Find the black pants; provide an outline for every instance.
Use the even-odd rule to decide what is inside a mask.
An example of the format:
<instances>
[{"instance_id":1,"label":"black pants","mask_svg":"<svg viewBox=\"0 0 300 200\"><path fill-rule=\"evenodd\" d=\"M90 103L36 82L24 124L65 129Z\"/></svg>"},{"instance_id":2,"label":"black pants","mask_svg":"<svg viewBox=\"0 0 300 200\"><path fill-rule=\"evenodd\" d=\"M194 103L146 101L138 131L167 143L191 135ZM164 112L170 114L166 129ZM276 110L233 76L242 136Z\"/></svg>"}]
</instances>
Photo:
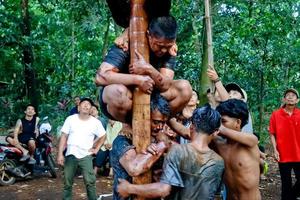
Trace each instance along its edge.
<instances>
[{"instance_id":1,"label":"black pants","mask_svg":"<svg viewBox=\"0 0 300 200\"><path fill-rule=\"evenodd\" d=\"M290 162L286 163L279 163L279 167L281 178L282 191L281 192L281 200L294 200L297 198L296 197L300 196L300 162ZM292 185L292 178L291 174L293 169L296 177L296 181L294 185Z\"/></svg>"}]
</instances>

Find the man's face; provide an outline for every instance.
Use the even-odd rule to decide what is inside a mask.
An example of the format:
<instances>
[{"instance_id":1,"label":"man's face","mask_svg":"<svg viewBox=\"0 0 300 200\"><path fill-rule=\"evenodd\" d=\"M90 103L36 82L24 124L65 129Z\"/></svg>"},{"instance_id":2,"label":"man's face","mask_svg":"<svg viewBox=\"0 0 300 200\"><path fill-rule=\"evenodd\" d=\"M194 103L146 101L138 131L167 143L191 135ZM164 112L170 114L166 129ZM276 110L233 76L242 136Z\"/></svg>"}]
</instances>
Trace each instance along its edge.
<instances>
[{"instance_id":1,"label":"man's face","mask_svg":"<svg viewBox=\"0 0 300 200\"><path fill-rule=\"evenodd\" d=\"M84 101L80 103L78 109L80 114L90 114L92 106L90 102L88 101Z\"/></svg>"},{"instance_id":2,"label":"man's face","mask_svg":"<svg viewBox=\"0 0 300 200\"><path fill-rule=\"evenodd\" d=\"M151 131L153 136L156 136L158 132L162 130L165 124L168 119L168 117L164 115L157 110L153 110L155 111L152 111L151 116L152 120L151 121Z\"/></svg>"},{"instance_id":3,"label":"man's face","mask_svg":"<svg viewBox=\"0 0 300 200\"><path fill-rule=\"evenodd\" d=\"M75 105L78 106L79 106L80 102L80 98L79 97L75 97L74 100Z\"/></svg>"},{"instance_id":4,"label":"man's face","mask_svg":"<svg viewBox=\"0 0 300 200\"><path fill-rule=\"evenodd\" d=\"M287 92L283 100L286 105L290 105L292 106L296 105L299 101L299 99L298 99L296 94L292 92L288 92L288 94Z\"/></svg>"},{"instance_id":5,"label":"man's face","mask_svg":"<svg viewBox=\"0 0 300 200\"><path fill-rule=\"evenodd\" d=\"M161 57L168 53L171 47L175 44L175 40L171 40L162 38L157 38L148 34L150 50L151 49L157 57Z\"/></svg>"},{"instance_id":6,"label":"man's face","mask_svg":"<svg viewBox=\"0 0 300 200\"><path fill-rule=\"evenodd\" d=\"M221 117L222 123L222 124L224 127L238 131L240 131L241 127L241 124L239 119L233 118L226 115L224 115Z\"/></svg>"},{"instance_id":7,"label":"man's face","mask_svg":"<svg viewBox=\"0 0 300 200\"><path fill-rule=\"evenodd\" d=\"M241 93L235 90L230 90L229 93L229 98L232 99L237 99L241 100L243 98Z\"/></svg>"},{"instance_id":8,"label":"man's face","mask_svg":"<svg viewBox=\"0 0 300 200\"><path fill-rule=\"evenodd\" d=\"M35 115L36 114L35 109L33 106L28 106L25 111L25 115L29 117L31 117Z\"/></svg>"},{"instance_id":9,"label":"man's face","mask_svg":"<svg viewBox=\"0 0 300 200\"><path fill-rule=\"evenodd\" d=\"M94 117L98 117L99 112L98 111L96 107L94 106L93 105L90 111L90 114Z\"/></svg>"}]
</instances>

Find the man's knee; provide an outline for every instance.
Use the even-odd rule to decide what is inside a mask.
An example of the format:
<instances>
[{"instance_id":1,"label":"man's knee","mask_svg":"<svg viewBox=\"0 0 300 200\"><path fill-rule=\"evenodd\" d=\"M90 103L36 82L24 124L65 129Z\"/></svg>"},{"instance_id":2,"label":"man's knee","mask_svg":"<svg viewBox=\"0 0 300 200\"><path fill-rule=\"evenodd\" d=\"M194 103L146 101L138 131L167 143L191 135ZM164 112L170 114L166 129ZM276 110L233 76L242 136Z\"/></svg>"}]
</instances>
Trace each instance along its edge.
<instances>
[{"instance_id":1,"label":"man's knee","mask_svg":"<svg viewBox=\"0 0 300 200\"><path fill-rule=\"evenodd\" d=\"M35 140L32 140L32 139L28 141L28 147L34 149L36 148Z\"/></svg>"},{"instance_id":2,"label":"man's knee","mask_svg":"<svg viewBox=\"0 0 300 200\"><path fill-rule=\"evenodd\" d=\"M130 90L124 85L120 84L115 84L107 86L106 86L103 94L103 98L104 102L118 110L130 110L132 106L132 94Z\"/></svg>"},{"instance_id":3,"label":"man's knee","mask_svg":"<svg viewBox=\"0 0 300 200\"><path fill-rule=\"evenodd\" d=\"M6 142L8 142L10 144L15 146L16 144L15 139L14 141L13 137L8 136L7 138L6 136Z\"/></svg>"}]
</instances>

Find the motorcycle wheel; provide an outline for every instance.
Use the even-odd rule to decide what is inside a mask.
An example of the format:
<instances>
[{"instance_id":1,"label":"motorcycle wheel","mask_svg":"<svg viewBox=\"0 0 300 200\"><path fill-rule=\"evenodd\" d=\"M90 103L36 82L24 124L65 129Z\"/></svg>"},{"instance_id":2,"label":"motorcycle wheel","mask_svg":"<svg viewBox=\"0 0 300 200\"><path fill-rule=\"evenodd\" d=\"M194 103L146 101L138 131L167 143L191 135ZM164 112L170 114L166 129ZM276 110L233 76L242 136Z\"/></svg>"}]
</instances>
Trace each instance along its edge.
<instances>
[{"instance_id":1,"label":"motorcycle wheel","mask_svg":"<svg viewBox=\"0 0 300 200\"><path fill-rule=\"evenodd\" d=\"M14 168L16 167L16 163L13 160L5 159L0 162L0 185L5 186L11 185L15 183L16 179L15 177L7 173L6 170L8 168Z\"/></svg>"},{"instance_id":2,"label":"motorcycle wheel","mask_svg":"<svg viewBox=\"0 0 300 200\"><path fill-rule=\"evenodd\" d=\"M49 167L49 171L52 177L52 178L56 178L57 176L55 168L55 164L52 154L48 154L46 160L47 158L47 163Z\"/></svg>"}]
</instances>

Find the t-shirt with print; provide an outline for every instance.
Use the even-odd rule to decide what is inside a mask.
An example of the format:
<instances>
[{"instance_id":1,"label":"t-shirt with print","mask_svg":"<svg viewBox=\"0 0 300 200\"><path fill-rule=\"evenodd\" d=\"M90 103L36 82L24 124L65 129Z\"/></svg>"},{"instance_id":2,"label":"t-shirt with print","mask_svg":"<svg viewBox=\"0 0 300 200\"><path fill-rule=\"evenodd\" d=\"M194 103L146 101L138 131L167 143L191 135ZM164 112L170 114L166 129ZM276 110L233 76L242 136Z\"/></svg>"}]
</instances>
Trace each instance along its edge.
<instances>
[{"instance_id":1,"label":"t-shirt with print","mask_svg":"<svg viewBox=\"0 0 300 200\"><path fill-rule=\"evenodd\" d=\"M82 120L79 118L79 114L75 114L70 116L66 119L62 128L61 131L62 132L68 135L67 144L67 149L66 156L70 155L74 155L75 157L79 159L91 154L92 153L88 151L93 147L93 145L95 137L101 137L105 135L105 131L100 121L97 119L91 116L86 120Z\"/></svg>"},{"instance_id":2,"label":"t-shirt with print","mask_svg":"<svg viewBox=\"0 0 300 200\"><path fill-rule=\"evenodd\" d=\"M190 144L185 144L181 145L174 145L169 152L165 158L163 169L163 173L161 177L160 182L168 184L172 186L172 190L169 196L164 199L181 200L213 200L218 188L220 185L223 172L224 168L224 162L222 158L212 150L201 152L196 149Z\"/></svg>"},{"instance_id":3,"label":"t-shirt with print","mask_svg":"<svg viewBox=\"0 0 300 200\"><path fill-rule=\"evenodd\" d=\"M129 73L128 68L130 60L130 56L129 51L124 51L120 48L119 48L115 45L113 45L108 52L105 58L104 57L104 62L108 63L112 65L117 68L118 68L119 72L120 73L124 73L128 74ZM150 59L150 64L155 68L159 70L161 68L168 68L172 70L174 70L176 63L176 58L177 57L166 54L161 57L157 57L154 53L150 51L150 56L149 61Z\"/></svg>"},{"instance_id":4,"label":"t-shirt with print","mask_svg":"<svg viewBox=\"0 0 300 200\"><path fill-rule=\"evenodd\" d=\"M121 135L118 135L113 142L110 157L111 155L111 161L114 175L113 192L113 200L118 200L122 198L118 195L117 189L118 181L119 178L125 179L130 182L133 180L131 178L125 169L123 167L119 161L126 152L131 149L136 148L132 145L132 141L125 136ZM129 199L131 198L126 198Z\"/></svg>"}]
</instances>

